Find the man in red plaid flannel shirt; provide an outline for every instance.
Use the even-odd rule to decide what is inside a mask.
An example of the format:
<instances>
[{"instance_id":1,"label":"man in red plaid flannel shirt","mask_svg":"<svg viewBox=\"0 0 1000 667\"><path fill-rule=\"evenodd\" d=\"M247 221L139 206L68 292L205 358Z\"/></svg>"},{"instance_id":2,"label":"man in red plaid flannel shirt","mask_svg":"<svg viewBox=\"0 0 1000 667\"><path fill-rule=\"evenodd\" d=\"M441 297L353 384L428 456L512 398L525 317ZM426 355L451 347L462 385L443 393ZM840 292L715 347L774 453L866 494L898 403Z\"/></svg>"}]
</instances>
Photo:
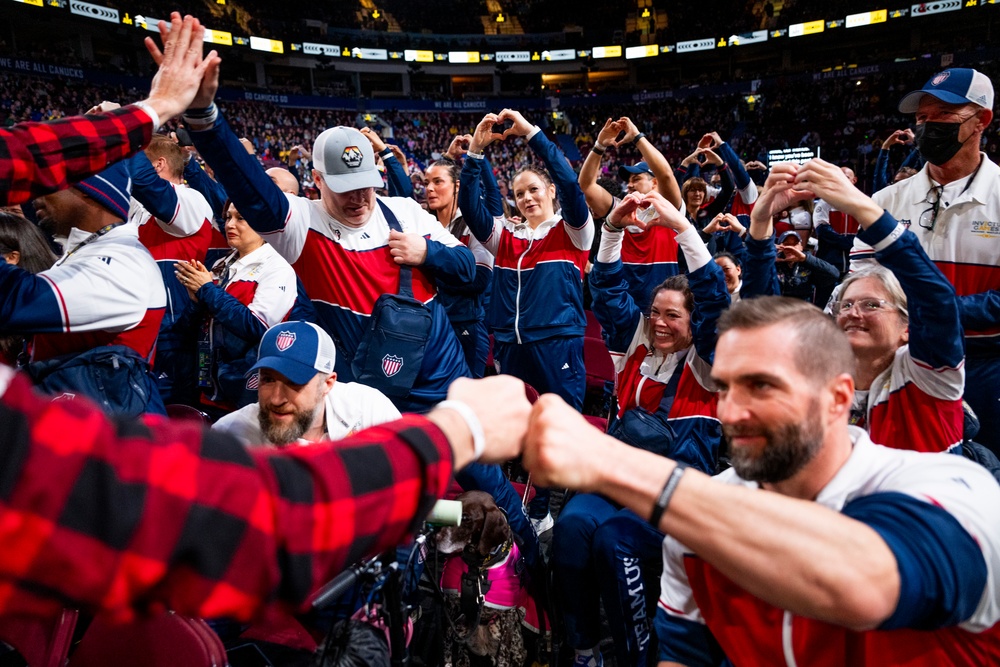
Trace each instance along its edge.
<instances>
[{"instance_id":1,"label":"man in red plaid flannel shirt","mask_svg":"<svg viewBox=\"0 0 1000 667\"><path fill-rule=\"evenodd\" d=\"M171 609L193 616L247 619L274 601L300 610L313 592L354 561L403 542L447 488L452 472L473 461L477 429L486 448L483 462L500 462L516 455L526 431L530 409L521 382L508 377L455 381L447 402L424 416L413 415L360 432L341 441L285 450L248 450L227 435L208 431L195 422L173 422L151 415L140 421L114 423L87 401L49 401L34 393L27 378L0 364L0 606L0 614L49 615L69 603L127 618L136 611Z\"/></svg>"}]
</instances>

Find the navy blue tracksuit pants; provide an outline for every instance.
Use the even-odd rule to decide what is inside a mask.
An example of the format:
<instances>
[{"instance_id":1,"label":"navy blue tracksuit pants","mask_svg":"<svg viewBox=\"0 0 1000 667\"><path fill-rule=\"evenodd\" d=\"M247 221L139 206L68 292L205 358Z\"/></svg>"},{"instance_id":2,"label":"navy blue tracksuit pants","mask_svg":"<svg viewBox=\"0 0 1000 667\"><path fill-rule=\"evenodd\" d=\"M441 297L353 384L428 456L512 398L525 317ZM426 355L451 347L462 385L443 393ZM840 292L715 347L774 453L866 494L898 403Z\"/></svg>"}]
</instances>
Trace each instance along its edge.
<instances>
[{"instance_id":1,"label":"navy blue tracksuit pants","mask_svg":"<svg viewBox=\"0 0 1000 667\"><path fill-rule=\"evenodd\" d=\"M651 605L659 597L659 577L662 572L662 547L663 535L633 513L598 495L578 494L567 503L555 524L551 558L558 602L564 618L567 645L575 649L588 649L597 645L601 640L599 603L603 601L613 636L618 666L646 666L646 657L650 650L652 618L648 615Z\"/></svg>"}]
</instances>

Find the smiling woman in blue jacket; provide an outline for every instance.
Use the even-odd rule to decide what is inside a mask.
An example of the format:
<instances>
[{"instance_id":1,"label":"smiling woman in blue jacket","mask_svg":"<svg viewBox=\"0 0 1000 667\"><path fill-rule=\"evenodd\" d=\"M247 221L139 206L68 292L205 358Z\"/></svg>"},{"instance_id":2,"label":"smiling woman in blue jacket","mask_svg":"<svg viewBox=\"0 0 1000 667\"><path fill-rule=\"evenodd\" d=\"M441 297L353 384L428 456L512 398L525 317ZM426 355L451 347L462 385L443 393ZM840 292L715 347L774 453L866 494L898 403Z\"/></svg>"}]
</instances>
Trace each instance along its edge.
<instances>
[{"instance_id":1,"label":"smiling woman in blue jacket","mask_svg":"<svg viewBox=\"0 0 1000 667\"><path fill-rule=\"evenodd\" d=\"M462 171L459 204L464 220L474 235L495 257L491 294L487 320L495 335L494 355L501 373L511 374L534 386L540 393L555 392L578 410L582 409L586 378L583 362L583 339L586 322L583 306L583 276L594 234L593 220L575 175L564 156L537 126L533 126L517 111L506 109L499 114L487 114L475 130ZM545 163L546 170L531 165L520 170L512 181L515 200L523 222L491 215L481 194L481 174L485 161L483 152L490 143L510 137L526 137L528 145ZM502 133L493 132L495 125L511 123Z\"/></svg>"}]
</instances>

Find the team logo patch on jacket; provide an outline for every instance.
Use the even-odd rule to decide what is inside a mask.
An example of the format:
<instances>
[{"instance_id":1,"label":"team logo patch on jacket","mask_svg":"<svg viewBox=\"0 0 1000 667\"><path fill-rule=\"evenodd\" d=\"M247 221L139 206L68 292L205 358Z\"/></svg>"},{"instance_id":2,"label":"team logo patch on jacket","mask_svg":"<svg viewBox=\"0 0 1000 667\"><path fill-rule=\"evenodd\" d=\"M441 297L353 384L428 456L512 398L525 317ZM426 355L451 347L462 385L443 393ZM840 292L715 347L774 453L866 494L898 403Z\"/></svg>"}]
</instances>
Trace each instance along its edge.
<instances>
[{"instance_id":1,"label":"team logo patch on jacket","mask_svg":"<svg viewBox=\"0 0 1000 667\"><path fill-rule=\"evenodd\" d=\"M276 346L279 351L285 351L293 345L296 339L296 334L293 332L283 331L278 334L276 341Z\"/></svg>"},{"instance_id":2,"label":"team logo patch on jacket","mask_svg":"<svg viewBox=\"0 0 1000 667\"><path fill-rule=\"evenodd\" d=\"M350 168L355 168L360 167L363 161L363 154L357 146L347 146L342 153L342 161Z\"/></svg>"},{"instance_id":3,"label":"team logo patch on jacket","mask_svg":"<svg viewBox=\"0 0 1000 667\"><path fill-rule=\"evenodd\" d=\"M382 358L382 368L386 377L391 377L397 374L401 369L404 362L403 358L393 355L388 354Z\"/></svg>"}]
</instances>

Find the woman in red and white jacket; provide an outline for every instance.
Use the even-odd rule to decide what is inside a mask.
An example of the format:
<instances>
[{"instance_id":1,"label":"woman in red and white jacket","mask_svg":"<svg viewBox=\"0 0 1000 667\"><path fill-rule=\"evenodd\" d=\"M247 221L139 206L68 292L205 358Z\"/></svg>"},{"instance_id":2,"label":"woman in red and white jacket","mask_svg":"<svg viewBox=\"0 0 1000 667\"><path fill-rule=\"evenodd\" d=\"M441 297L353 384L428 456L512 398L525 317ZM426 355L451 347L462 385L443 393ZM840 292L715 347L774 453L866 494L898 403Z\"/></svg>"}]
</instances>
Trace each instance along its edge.
<instances>
[{"instance_id":1,"label":"woman in red and white jacket","mask_svg":"<svg viewBox=\"0 0 1000 667\"><path fill-rule=\"evenodd\" d=\"M257 347L268 328L286 319L298 291L293 268L247 224L235 206L230 205L226 210L225 236L233 251L214 265L210 271L198 260L175 263L178 279L187 289L193 302L185 317L202 317L198 354L197 380L201 391L201 407L217 416L256 401L256 375L248 379L243 376L256 360Z\"/></svg>"}]
</instances>

